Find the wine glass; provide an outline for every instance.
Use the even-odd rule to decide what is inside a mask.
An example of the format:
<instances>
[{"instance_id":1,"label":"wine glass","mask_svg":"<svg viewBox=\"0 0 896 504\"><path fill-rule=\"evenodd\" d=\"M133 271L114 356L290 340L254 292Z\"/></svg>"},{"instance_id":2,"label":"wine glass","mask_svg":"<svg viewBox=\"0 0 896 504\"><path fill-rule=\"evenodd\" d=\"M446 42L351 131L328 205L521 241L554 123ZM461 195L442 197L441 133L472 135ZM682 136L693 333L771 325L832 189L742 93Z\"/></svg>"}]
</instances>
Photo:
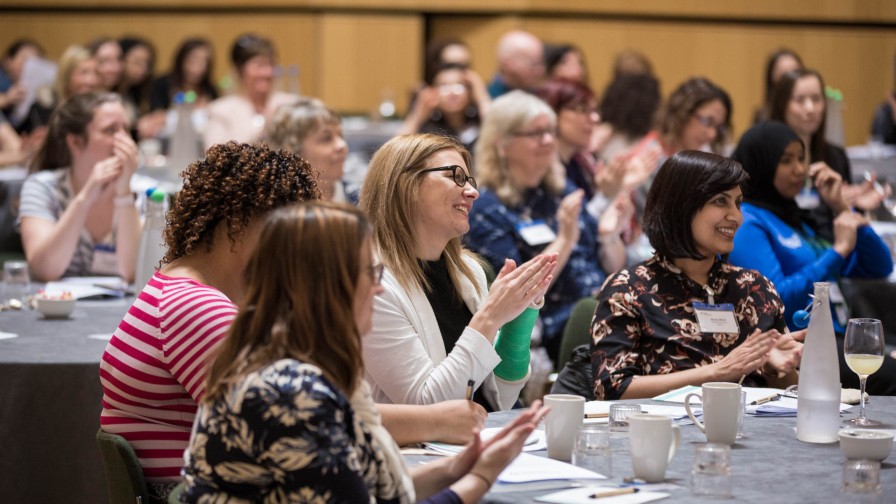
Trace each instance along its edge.
<instances>
[{"instance_id":1,"label":"wine glass","mask_svg":"<svg viewBox=\"0 0 896 504\"><path fill-rule=\"evenodd\" d=\"M876 319L861 318L848 320L844 343L844 353L846 362L850 369L858 374L860 381L860 411L858 417L845 422L859 426L872 426L881 425L880 421L869 419L865 416L865 388L867 377L877 371L883 363L884 345L884 337L881 320Z\"/></svg>"}]
</instances>

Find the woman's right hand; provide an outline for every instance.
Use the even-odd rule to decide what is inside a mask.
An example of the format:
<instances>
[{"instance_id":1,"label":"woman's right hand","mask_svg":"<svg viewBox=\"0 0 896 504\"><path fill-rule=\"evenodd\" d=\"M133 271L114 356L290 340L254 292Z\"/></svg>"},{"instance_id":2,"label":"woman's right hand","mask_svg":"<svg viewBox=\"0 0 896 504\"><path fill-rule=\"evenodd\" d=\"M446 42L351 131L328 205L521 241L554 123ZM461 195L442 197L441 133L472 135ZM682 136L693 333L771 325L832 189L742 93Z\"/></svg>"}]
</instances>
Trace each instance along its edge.
<instances>
[{"instance_id":1,"label":"woman's right hand","mask_svg":"<svg viewBox=\"0 0 896 504\"><path fill-rule=\"evenodd\" d=\"M481 451L475 463L470 471L486 478L492 482L496 481L499 474L520 454L527 438L534 430L543 417L549 412L550 407L541 405L541 401L535 401L532 406L521 414L491 439L483 443Z\"/></svg>"},{"instance_id":2,"label":"woman's right hand","mask_svg":"<svg viewBox=\"0 0 896 504\"><path fill-rule=\"evenodd\" d=\"M452 444L466 444L471 442L475 432L481 431L487 416L486 410L480 405L470 400L459 400L442 401L429 406L433 409L434 419L439 419L433 424L438 426L441 432L434 438L441 442Z\"/></svg>"},{"instance_id":3,"label":"woman's right hand","mask_svg":"<svg viewBox=\"0 0 896 504\"><path fill-rule=\"evenodd\" d=\"M834 239L833 249L842 257L845 258L854 250L857 239L857 232L858 228L868 224L868 221L862 216L849 210L840 213L833 221Z\"/></svg>"},{"instance_id":4,"label":"woman's right hand","mask_svg":"<svg viewBox=\"0 0 896 504\"><path fill-rule=\"evenodd\" d=\"M579 218L582 207L582 202L584 195L584 191L580 189L569 194L562 199L556 213L556 218L558 225L558 237L566 240L569 244L573 245L578 242L580 233L579 224Z\"/></svg>"},{"instance_id":5,"label":"woman's right hand","mask_svg":"<svg viewBox=\"0 0 896 504\"><path fill-rule=\"evenodd\" d=\"M717 380L724 381L735 381L746 375L755 371L765 364L780 335L778 331L774 329L764 332L756 329L751 335L724 357L715 363L718 373Z\"/></svg>"},{"instance_id":6,"label":"woman's right hand","mask_svg":"<svg viewBox=\"0 0 896 504\"><path fill-rule=\"evenodd\" d=\"M121 157L114 155L95 164L85 184L78 195L82 195L87 203L92 204L97 201L104 192L114 188L116 182L123 171L123 162Z\"/></svg>"},{"instance_id":7,"label":"woman's right hand","mask_svg":"<svg viewBox=\"0 0 896 504\"><path fill-rule=\"evenodd\" d=\"M541 298L550 286L557 260L557 254L542 254L519 266L508 259L494 281L482 306L474 315L469 325L493 343L497 332L503 325L517 317L526 308Z\"/></svg>"},{"instance_id":8,"label":"woman's right hand","mask_svg":"<svg viewBox=\"0 0 896 504\"><path fill-rule=\"evenodd\" d=\"M844 199L842 192L843 181L841 175L834 170L824 162L818 162L810 164L808 175L813 181L820 198L837 214L849 209Z\"/></svg>"}]
</instances>

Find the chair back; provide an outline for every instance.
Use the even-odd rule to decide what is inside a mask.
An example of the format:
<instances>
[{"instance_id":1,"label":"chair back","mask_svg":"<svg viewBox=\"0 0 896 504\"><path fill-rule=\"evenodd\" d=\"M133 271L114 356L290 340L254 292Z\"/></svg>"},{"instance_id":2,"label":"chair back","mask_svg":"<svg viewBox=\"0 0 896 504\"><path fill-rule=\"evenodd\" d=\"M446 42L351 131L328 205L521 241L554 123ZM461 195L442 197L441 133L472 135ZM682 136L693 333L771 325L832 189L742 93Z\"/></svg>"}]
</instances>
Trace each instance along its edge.
<instances>
[{"instance_id":1,"label":"chair back","mask_svg":"<svg viewBox=\"0 0 896 504\"><path fill-rule=\"evenodd\" d=\"M561 370L572 355L574 348L583 345L588 344L590 340L590 328L592 320L597 304L597 299L594 297L587 297L579 300L574 307L563 330L558 357L555 369Z\"/></svg>"},{"instance_id":2,"label":"chair back","mask_svg":"<svg viewBox=\"0 0 896 504\"><path fill-rule=\"evenodd\" d=\"M109 495L110 504L149 504L149 493L144 479L143 472L132 446L121 436L106 432L101 429L96 434L97 444L100 450L104 466Z\"/></svg>"}]
</instances>

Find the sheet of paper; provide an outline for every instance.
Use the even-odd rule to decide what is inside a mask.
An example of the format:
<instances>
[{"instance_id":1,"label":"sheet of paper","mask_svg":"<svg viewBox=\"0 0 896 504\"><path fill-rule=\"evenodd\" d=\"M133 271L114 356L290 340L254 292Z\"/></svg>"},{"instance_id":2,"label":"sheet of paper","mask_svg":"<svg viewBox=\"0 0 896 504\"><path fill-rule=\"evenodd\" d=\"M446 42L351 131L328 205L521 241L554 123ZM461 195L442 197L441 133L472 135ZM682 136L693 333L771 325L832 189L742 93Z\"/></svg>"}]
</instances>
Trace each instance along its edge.
<instances>
[{"instance_id":1,"label":"sheet of paper","mask_svg":"<svg viewBox=\"0 0 896 504\"><path fill-rule=\"evenodd\" d=\"M697 386L684 386L653 398L654 400L659 401L677 403L683 404L688 393L701 393L701 387ZM744 387L742 388L746 393L746 400L748 405L754 401L776 396L785 392L783 389L754 387ZM691 399L691 404L700 404L699 396Z\"/></svg>"},{"instance_id":2,"label":"sheet of paper","mask_svg":"<svg viewBox=\"0 0 896 504\"><path fill-rule=\"evenodd\" d=\"M87 337L91 339L103 340L108 341L112 339L113 335L113 333L102 333L98 334L92 334Z\"/></svg>"},{"instance_id":3,"label":"sheet of paper","mask_svg":"<svg viewBox=\"0 0 896 504\"><path fill-rule=\"evenodd\" d=\"M529 435L523 448L524 452L543 450L547 449L545 434L543 430L535 430ZM464 445L456 445L444 443L430 442L423 444L426 448L435 452L443 454L451 454L458 453L464 449ZM482 430L480 436L483 441L488 440L495 436L502 428L486 428Z\"/></svg>"},{"instance_id":4,"label":"sheet of paper","mask_svg":"<svg viewBox=\"0 0 896 504\"><path fill-rule=\"evenodd\" d=\"M66 291L71 292L72 296L77 299L83 299L93 297L121 297L125 294L127 286L119 277L111 276L92 276L90 277L67 277L54 282L50 282L45 285L44 290L47 294L60 294Z\"/></svg>"},{"instance_id":5,"label":"sheet of paper","mask_svg":"<svg viewBox=\"0 0 896 504\"><path fill-rule=\"evenodd\" d=\"M649 404L640 404L641 410L644 413L668 416L674 419L678 419L687 417L686 410L680 406L673 406ZM585 414L608 414L610 407L614 402L612 401L589 401L585 403ZM607 423L609 418L598 418L596 419L585 419L584 423Z\"/></svg>"},{"instance_id":6,"label":"sheet of paper","mask_svg":"<svg viewBox=\"0 0 896 504\"><path fill-rule=\"evenodd\" d=\"M10 339L18 337L18 334L5 332L0 331L0 340L6 339Z\"/></svg>"},{"instance_id":7,"label":"sheet of paper","mask_svg":"<svg viewBox=\"0 0 896 504\"><path fill-rule=\"evenodd\" d=\"M618 488L612 487L584 487L560 491L538 497L534 500L542 502L561 504L592 504L596 503L619 504L634 504L650 502L668 497L668 493L644 491L640 491L636 493L597 498L592 497L593 495L618 490Z\"/></svg>"},{"instance_id":8,"label":"sheet of paper","mask_svg":"<svg viewBox=\"0 0 896 504\"><path fill-rule=\"evenodd\" d=\"M607 479L604 475L563 462L522 452L498 477L498 482L505 483L516 483L549 480Z\"/></svg>"}]
</instances>

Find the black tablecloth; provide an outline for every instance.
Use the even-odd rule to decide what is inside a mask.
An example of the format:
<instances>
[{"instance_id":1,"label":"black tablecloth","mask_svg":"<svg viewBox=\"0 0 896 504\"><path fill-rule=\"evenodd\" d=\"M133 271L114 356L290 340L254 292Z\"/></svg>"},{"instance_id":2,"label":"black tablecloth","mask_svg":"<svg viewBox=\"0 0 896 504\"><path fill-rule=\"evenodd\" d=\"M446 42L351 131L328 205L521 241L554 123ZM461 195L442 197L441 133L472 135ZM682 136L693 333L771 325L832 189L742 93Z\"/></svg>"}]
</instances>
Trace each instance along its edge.
<instances>
[{"instance_id":1,"label":"black tablecloth","mask_svg":"<svg viewBox=\"0 0 896 504\"><path fill-rule=\"evenodd\" d=\"M88 337L94 334L111 335L131 303L130 299L104 301L79 301L70 320L45 320L35 311L9 311L0 313L0 331L18 334L17 338L0 340L0 456L0 503L98 503L109 502L101 458L95 443L95 435L99 425L102 392L98 371L99 362L107 341Z\"/></svg>"}]
</instances>

